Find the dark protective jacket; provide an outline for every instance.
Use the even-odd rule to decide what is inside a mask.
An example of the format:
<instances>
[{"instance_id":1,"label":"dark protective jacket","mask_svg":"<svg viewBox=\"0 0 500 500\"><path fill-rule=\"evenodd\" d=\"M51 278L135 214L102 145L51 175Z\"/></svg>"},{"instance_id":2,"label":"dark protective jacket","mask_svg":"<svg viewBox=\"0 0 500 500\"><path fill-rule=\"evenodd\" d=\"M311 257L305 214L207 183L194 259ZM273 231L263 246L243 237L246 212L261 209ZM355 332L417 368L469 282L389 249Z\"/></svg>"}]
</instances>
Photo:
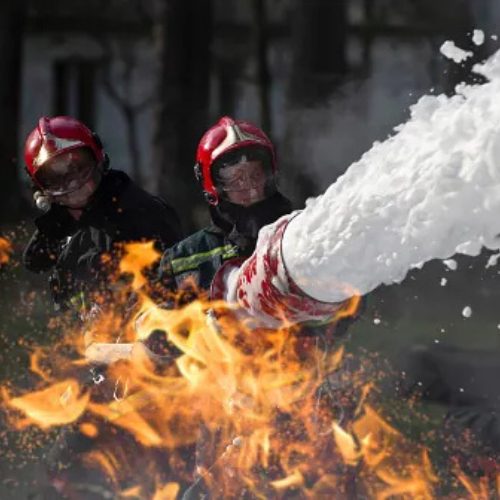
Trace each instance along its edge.
<instances>
[{"instance_id":1,"label":"dark protective jacket","mask_svg":"<svg viewBox=\"0 0 500 500\"><path fill-rule=\"evenodd\" d=\"M209 291L213 280L217 272L224 263L235 258L247 258L253 253L260 228L272 223L293 210L291 202L284 196L277 191L264 200L247 208L225 202L221 200L218 205L209 207L212 221L212 225L203 229L181 241L166 251L159 264L159 271L156 279L153 283L163 297L156 297L161 302L166 293L184 292L188 295L184 299L187 303L192 297L191 290L196 296L200 292Z\"/></svg>"},{"instance_id":2,"label":"dark protective jacket","mask_svg":"<svg viewBox=\"0 0 500 500\"><path fill-rule=\"evenodd\" d=\"M108 255L117 262L119 255L117 244L122 243L155 240L157 249L161 252L181 239L180 223L176 212L161 199L148 193L135 184L124 172L112 170L105 173L95 194L79 220L75 220L64 207L53 204L49 211L35 220L36 230L24 253L24 264L28 270L38 273L53 271L50 280L53 299L57 309L71 307L80 307L88 292L98 290L105 285L109 267L103 268L103 256Z\"/></svg>"},{"instance_id":3,"label":"dark protective jacket","mask_svg":"<svg viewBox=\"0 0 500 500\"><path fill-rule=\"evenodd\" d=\"M159 266L159 279L168 291L177 292L194 288L198 292L209 291L215 274L224 263L231 259L250 256L250 252L246 251L229 240L225 232L216 226L212 225L201 230L168 249L164 254Z\"/></svg>"}]
</instances>

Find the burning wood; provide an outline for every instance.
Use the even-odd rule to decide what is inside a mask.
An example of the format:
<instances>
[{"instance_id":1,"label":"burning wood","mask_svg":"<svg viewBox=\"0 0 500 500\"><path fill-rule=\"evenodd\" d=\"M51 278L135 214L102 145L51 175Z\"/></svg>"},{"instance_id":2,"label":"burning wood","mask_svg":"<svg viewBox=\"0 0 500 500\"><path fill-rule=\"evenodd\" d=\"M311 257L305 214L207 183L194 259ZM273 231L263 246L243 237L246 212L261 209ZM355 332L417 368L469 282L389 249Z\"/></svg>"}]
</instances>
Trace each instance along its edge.
<instances>
[{"instance_id":1,"label":"burning wood","mask_svg":"<svg viewBox=\"0 0 500 500\"><path fill-rule=\"evenodd\" d=\"M132 356L133 343L100 343L96 342L87 347L85 353L86 360L91 364L104 365L110 365L121 360L130 360Z\"/></svg>"}]
</instances>

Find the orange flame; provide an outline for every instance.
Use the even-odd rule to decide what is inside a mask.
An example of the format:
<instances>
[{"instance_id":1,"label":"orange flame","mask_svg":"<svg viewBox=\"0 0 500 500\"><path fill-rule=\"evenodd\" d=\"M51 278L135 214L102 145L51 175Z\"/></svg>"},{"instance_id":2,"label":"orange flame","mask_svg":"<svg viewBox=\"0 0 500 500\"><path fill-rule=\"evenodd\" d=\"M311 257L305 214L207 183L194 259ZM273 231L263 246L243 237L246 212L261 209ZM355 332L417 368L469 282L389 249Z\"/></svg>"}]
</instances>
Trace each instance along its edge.
<instances>
[{"instance_id":1,"label":"orange flame","mask_svg":"<svg viewBox=\"0 0 500 500\"><path fill-rule=\"evenodd\" d=\"M78 382L72 379L56 383L41 391L34 392L20 397L10 398L6 390L2 388L2 398L8 402L10 406L22 412L26 415L26 419L19 422L19 427L22 428L28 425L36 425L43 429L47 429L53 426L65 425L76 421L84 412L88 404L90 397L89 393L84 394L80 394L80 388Z\"/></svg>"},{"instance_id":2,"label":"orange flame","mask_svg":"<svg viewBox=\"0 0 500 500\"><path fill-rule=\"evenodd\" d=\"M13 251L12 245L9 240L8 240L4 238L0 237L0 267L5 264L9 262L10 258L10 255Z\"/></svg>"},{"instance_id":3,"label":"orange flame","mask_svg":"<svg viewBox=\"0 0 500 500\"><path fill-rule=\"evenodd\" d=\"M155 263L162 255L154 248L154 243L153 241L145 243L130 243L125 246L125 254L120 263L120 272L123 274L132 274L133 278L132 287L133 290L137 290L146 284L147 280L142 271Z\"/></svg>"},{"instance_id":4,"label":"orange flame","mask_svg":"<svg viewBox=\"0 0 500 500\"><path fill-rule=\"evenodd\" d=\"M237 317L235 307L222 302L195 301L183 308L165 310L157 307L141 289L137 292L140 302L138 316L125 319L117 302L108 308L94 322L89 330L87 349L75 332L67 332L65 348L54 347L50 355L61 374L86 366L81 359L76 361L66 354L68 343L82 355L98 348L96 341L104 341L111 352L115 340L132 343L124 360L114 364L94 384L112 395L104 402L83 389L77 379L46 372L44 354L36 351L32 358L32 369L48 387L36 392L13 398L3 389L3 400L26 417L16 423L18 429L33 424L44 429L78 421L80 430L87 436L98 437L99 431L93 422L98 420L132 435L144 448L165 451L172 472L168 482L157 484L153 500L168 500L176 498L184 484L195 479L184 463L182 450L192 450L196 442L199 447L198 479L219 498L239 498L245 489L258 498L286 498L290 492L297 492L301 498L356 498L353 488L362 496L379 500L394 498L433 499L437 480L426 449L407 440L366 402L370 389L363 376L352 373L350 390L359 397L347 423L337 421L337 404L344 404L347 396L342 392L324 393L325 382L342 365L344 351L324 352L313 347L304 352L294 329L256 330ZM151 245L130 245L120 271L133 275L132 291L144 285L143 268L152 264L158 256ZM102 470L119 486L123 464L112 445L92 452L85 459ZM154 331L164 331L167 340L182 353L177 359L149 354L143 344ZM462 489L479 499L489 485L477 484L463 474L456 473ZM120 492L122 499L142 495L142 484ZM356 312L360 300L356 296L341 313L341 317Z\"/></svg>"},{"instance_id":5,"label":"orange flame","mask_svg":"<svg viewBox=\"0 0 500 500\"><path fill-rule=\"evenodd\" d=\"M156 492L152 500L175 500L179 492L179 485L175 483L169 483L164 486L161 486Z\"/></svg>"}]
</instances>

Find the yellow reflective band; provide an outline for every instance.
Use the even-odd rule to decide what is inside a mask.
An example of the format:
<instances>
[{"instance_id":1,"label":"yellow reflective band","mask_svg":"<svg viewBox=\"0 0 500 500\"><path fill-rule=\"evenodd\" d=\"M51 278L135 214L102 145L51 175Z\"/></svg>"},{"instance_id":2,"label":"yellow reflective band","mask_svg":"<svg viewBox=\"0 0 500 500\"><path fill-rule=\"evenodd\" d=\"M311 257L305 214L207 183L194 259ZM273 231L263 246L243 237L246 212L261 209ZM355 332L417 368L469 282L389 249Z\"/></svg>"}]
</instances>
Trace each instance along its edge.
<instances>
[{"instance_id":1,"label":"yellow reflective band","mask_svg":"<svg viewBox=\"0 0 500 500\"><path fill-rule=\"evenodd\" d=\"M197 267L202 263L217 255L222 255L223 258L226 259L238 256L238 252L233 245L228 244L223 247L219 247L207 252L195 254L188 257L180 258L172 260L171 263L173 273L176 274L190 270L191 270Z\"/></svg>"},{"instance_id":2,"label":"yellow reflective band","mask_svg":"<svg viewBox=\"0 0 500 500\"><path fill-rule=\"evenodd\" d=\"M72 297L68 300L69 305L73 306L75 308L85 308L86 305L85 294L84 292L79 292L78 294Z\"/></svg>"}]
</instances>

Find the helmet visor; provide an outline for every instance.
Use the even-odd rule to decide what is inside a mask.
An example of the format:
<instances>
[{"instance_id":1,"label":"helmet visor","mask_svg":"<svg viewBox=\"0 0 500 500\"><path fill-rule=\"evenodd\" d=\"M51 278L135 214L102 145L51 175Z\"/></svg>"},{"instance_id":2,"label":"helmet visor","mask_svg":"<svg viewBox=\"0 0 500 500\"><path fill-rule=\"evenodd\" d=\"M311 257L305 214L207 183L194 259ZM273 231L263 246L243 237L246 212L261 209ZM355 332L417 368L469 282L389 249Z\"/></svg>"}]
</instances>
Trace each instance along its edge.
<instances>
[{"instance_id":1,"label":"helmet visor","mask_svg":"<svg viewBox=\"0 0 500 500\"><path fill-rule=\"evenodd\" d=\"M229 201L243 205L250 205L263 200L269 196L275 185L274 176L268 152L265 150L257 149L253 151L234 151L218 160L214 177L214 184L223 197Z\"/></svg>"},{"instance_id":2,"label":"helmet visor","mask_svg":"<svg viewBox=\"0 0 500 500\"><path fill-rule=\"evenodd\" d=\"M50 159L42 165L35 175L36 179L43 188L45 192L53 196L61 196L76 191L86 184L92 176L97 166L97 163L92 153L87 148L78 148L73 150L62 153Z\"/></svg>"}]
</instances>

